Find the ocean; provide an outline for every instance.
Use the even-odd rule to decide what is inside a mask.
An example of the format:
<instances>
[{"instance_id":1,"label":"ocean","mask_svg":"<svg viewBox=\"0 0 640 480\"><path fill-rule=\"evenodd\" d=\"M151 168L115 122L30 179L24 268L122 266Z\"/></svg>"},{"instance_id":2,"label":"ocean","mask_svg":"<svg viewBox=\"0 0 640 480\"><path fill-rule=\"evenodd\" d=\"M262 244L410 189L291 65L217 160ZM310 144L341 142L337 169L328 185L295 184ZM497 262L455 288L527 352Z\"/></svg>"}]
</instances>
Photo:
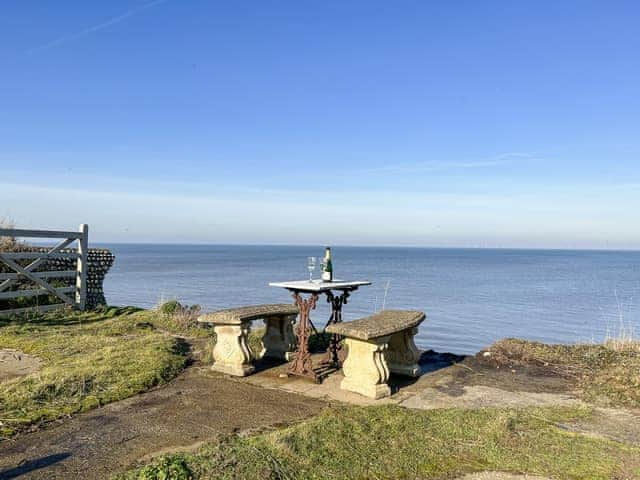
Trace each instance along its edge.
<instances>
[{"instance_id":1,"label":"ocean","mask_svg":"<svg viewBox=\"0 0 640 480\"><path fill-rule=\"evenodd\" d=\"M416 341L420 348L464 354L474 353L500 338L515 337L554 343L597 342L624 329L640 335L640 252L615 251L346 247L332 247L335 278L347 280L370 280L372 284L355 291L343 311L344 319L349 320L368 315L381 309L416 309L426 312L427 318L421 326ZM152 307L164 299L176 299L187 304L199 304L206 310L261 303L285 303L293 301L286 290L267 286L272 281L300 280L308 278L307 256L323 256L323 247L293 246L151 245L147 244L106 244L101 246L111 249L117 258L104 282L108 304ZM324 325L329 315L328 306L323 296L312 316L315 326Z\"/></svg>"}]
</instances>

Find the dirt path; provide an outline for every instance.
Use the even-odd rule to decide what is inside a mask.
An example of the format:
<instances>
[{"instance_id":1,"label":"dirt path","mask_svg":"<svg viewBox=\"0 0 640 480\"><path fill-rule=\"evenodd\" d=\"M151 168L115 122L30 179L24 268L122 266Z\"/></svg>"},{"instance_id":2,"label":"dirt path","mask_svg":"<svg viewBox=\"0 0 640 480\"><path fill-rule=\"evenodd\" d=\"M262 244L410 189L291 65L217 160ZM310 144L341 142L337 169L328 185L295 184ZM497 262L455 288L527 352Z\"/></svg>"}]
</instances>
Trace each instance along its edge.
<instances>
[{"instance_id":1,"label":"dirt path","mask_svg":"<svg viewBox=\"0 0 640 480\"><path fill-rule=\"evenodd\" d=\"M190 368L169 385L75 417L35 433L21 435L11 441L0 443L0 479L103 479L116 472L125 470L141 459L163 451L190 447L225 433L263 428L297 421L313 415L323 408L324 402L284 391L265 389L235 381L231 381L209 373L206 369Z\"/></svg>"}]
</instances>

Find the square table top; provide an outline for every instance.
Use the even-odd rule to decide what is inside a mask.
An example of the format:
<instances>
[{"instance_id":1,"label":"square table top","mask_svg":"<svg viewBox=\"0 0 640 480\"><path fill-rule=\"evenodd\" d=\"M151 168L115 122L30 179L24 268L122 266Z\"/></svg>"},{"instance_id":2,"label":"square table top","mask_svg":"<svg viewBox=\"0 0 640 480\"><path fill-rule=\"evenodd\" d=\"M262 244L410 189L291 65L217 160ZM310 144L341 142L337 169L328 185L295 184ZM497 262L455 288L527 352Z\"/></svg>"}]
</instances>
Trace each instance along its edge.
<instances>
[{"instance_id":1,"label":"square table top","mask_svg":"<svg viewBox=\"0 0 640 480\"><path fill-rule=\"evenodd\" d=\"M371 285L371 281L350 281L336 280L329 282L325 282L321 280L314 280L312 281L306 280L300 281L270 282L268 286L279 287L295 291L314 292L318 293L333 290L354 290L361 286Z\"/></svg>"}]
</instances>

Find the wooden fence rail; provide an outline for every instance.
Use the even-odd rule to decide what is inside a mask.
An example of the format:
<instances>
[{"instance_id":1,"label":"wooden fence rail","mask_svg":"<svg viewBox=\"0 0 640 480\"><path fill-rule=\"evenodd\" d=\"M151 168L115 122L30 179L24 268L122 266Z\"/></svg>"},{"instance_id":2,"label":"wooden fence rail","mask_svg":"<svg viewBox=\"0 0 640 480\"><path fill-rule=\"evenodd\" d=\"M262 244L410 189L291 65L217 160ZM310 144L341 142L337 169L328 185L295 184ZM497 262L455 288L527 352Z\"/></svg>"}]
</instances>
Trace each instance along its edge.
<instances>
[{"instance_id":1,"label":"wooden fence rail","mask_svg":"<svg viewBox=\"0 0 640 480\"><path fill-rule=\"evenodd\" d=\"M85 309L87 292L88 248L88 225L81 224L78 232L16 229L0 229L0 237L27 238L60 238L64 239L45 252L6 252L0 251L0 263L5 265L13 272L7 273L0 273L0 300L11 299L23 297L34 297L50 294L62 302L50 305L0 310L0 316L5 316L32 311L45 311L67 305L73 306L81 310ZM77 259L77 265L75 270L56 271L52 270L41 271L46 265L47 260L54 259L70 259ZM46 279L74 278L75 276L75 286L56 288ZM27 280L35 284L34 289L9 290L18 280ZM69 248L73 242L77 242L76 252L60 251ZM21 265L15 260L34 260L25 266Z\"/></svg>"}]
</instances>

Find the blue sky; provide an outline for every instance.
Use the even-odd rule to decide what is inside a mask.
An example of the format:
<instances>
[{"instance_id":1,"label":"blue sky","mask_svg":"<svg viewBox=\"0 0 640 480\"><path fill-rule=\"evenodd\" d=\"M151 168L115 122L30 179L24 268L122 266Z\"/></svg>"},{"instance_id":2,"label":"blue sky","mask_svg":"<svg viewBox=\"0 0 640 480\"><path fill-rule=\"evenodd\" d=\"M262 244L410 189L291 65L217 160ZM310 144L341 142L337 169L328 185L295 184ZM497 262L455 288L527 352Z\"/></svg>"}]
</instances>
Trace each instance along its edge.
<instances>
[{"instance_id":1,"label":"blue sky","mask_svg":"<svg viewBox=\"0 0 640 480\"><path fill-rule=\"evenodd\" d=\"M0 216L10 216L22 227L72 228L83 221L90 224L94 241L123 241L595 248L640 248L640 32L640 6L635 2L500 2L254 1L243 2L114 0L105 2L7 0L0 7Z\"/></svg>"}]
</instances>

